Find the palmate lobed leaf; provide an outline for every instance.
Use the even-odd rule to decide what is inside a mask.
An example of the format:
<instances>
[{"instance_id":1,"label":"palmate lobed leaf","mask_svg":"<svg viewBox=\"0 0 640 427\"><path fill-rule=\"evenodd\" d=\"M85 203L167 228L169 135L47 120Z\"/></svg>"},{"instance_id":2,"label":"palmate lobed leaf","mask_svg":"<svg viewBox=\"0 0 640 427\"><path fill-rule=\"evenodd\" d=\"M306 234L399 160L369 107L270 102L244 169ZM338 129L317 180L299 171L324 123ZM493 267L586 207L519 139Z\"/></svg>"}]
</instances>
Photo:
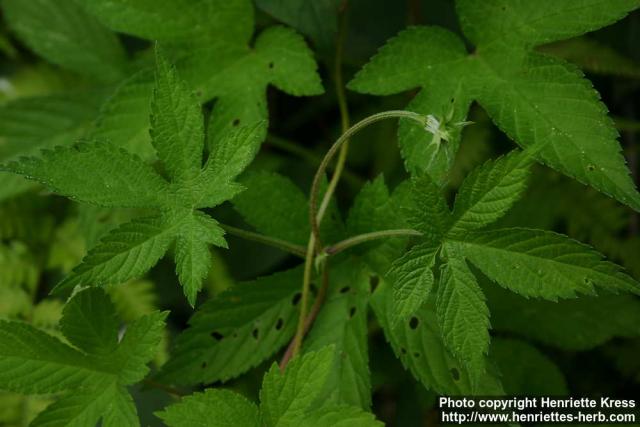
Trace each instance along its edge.
<instances>
[{"instance_id":1,"label":"palmate lobed leaf","mask_svg":"<svg viewBox=\"0 0 640 427\"><path fill-rule=\"evenodd\" d=\"M584 0L568 5L561 2L545 2L545 7L538 7L524 1L510 2L495 0L480 4L470 1L458 1L458 11L464 32L478 45L473 56L466 56L462 42L454 35L436 27L415 27L404 31L382 48L348 85L358 92L385 95L419 87L423 89L410 104L410 108L423 113L444 117L451 111L452 123L465 116L469 100L476 99L501 129L524 148L539 144L544 145L536 155L536 159L602 192L635 209L640 211L640 198L630 177L616 140L618 135L597 94L577 70L560 60L530 52L531 48L537 44L570 37L594 30L615 21L640 5L636 0L620 1L610 8L597 0ZM457 147L457 137L446 147L431 145L425 134L420 141L410 131L401 129L399 135L401 147L412 148L403 150L407 169L413 173L426 171L438 182L444 181ZM437 161L440 151L444 157L442 161ZM453 101L453 108L447 105L446 100ZM493 9L496 13L484 13Z\"/></svg>"},{"instance_id":2,"label":"palmate lobed leaf","mask_svg":"<svg viewBox=\"0 0 640 427\"><path fill-rule=\"evenodd\" d=\"M58 285L57 290L79 285L102 286L111 283L121 283L146 273L167 251L172 243L176 242L175 256L178 275L188 301L193 305L210 266L209 244L225 247L224 233L217 223L196 209L215 206L232 197L243 188L233 181L255 156L264 130L264 123L244 126L229 133L214 146L204 168L201 164L204 143L200 106L158 50L157 82L152 108L154 112L151 118L154 145L169 177L169 182L153 168L138 157L108 143L101 142L85 143L44 152L41 158L25 158L3 166L4 170L15 172L42 183L58 193L79 201L109 207L127 207L148 208L158 211L156 215L127 223L112 231L103 238L100 244L93 248L78 267Z\"/></svg>"},{"instance_id":3,"label":"palmate lobed leaf","mask_svg":"<svg viewBox=\"0 0 640 427\"><path fill-rule=\"evenodd\" d=\"M31 425L71 425L75 426L94 425L102 418L104 426L138 426L139 422L133 402L125 387L142 379L148 372L147 364L154 355L162 335L166 313L155 312L144 316L130 324L121 342L117 341L119 325L115 320L115 309L102 289L89 288L75 295L66 306L60 324L62 332L73 347L46 333L24 323L1 321L0 326L0 363L3 367L0 376L0 389L30 394L54 393L65 392L58 400L38 415Z\"/></svg>"},{"instance_id":4,"label":"palmate lobed leaf","mask_svg":"<svg viewBox=\"0 0 640 427\"><path fill-rule=\"evenodd\" d=\"M193 89L201 103L215 100L208 129L207 146L213 147L235 128L268 119L266 97L267 86L272 85L293 96L309 96L324 93L313 54L302 37L289 28L281 27L268 28L256 37L254 46L250 47L254 22L251 1L239 0L232 5L222 0L204 0L185 6L183 0L174 0L159 7L153 2L138 0L133 3L109 2L82 0L84 6L117 31L133 34L153 41L161 40L167 53L177 65L181 75ZM97 136L115 135L121 138L120 143L127 146L145 147L150 140L147 132L153 86L153 79L148 71L142 70L136 76L123 83L104 107L100 116ZM170 19L173 25L178 25L192 37L183 34L173 34L172 26L165 25L164 19ZM172 7L185 8L191 12L176 19ZM161 34L155 34L146 30L152 30ZM119 15L127 15L125 20Z\"/></svg>"},{"instance_id":5,"label":"palmate lobed leaf","mask_svg":"<svg viewBox=\"0 0 640 427\"><path fill-rule=\"evenodd\" d=\"M283 373L275 363L264 376L260 393L260 403L259 408L240 395L227 390L208 389L204 392L192 395L156 414L171 427L193 427L202 425L251 427L261 425L269 427L283 427L300 425L318 427L341 426L378 427L382 425L373 415L353 406L332 404L326 400L326 386L332 366L334 348L329 345L318 350L292 359Z\"/></svg>"},{"instance_id":6,"label":"palmate lobed leaf","mask_svg":"<svg viewBox=\"0 0 640 427\"><path fill-rule=\"evenodd\" d=\"M530 153L514 151L508 155L488 162L471 173L463 183L457 196L453 215L449 210L440 190L428 176L412 180L411 197L406 198L409 208L404 210L407 222L423 233L412 248L393 262L386 276L393 288L387 323L383 327L391 340L407 340L400 336L400 326L408 321L410 326L419 323L418 315L432 297L437 316L438 331L446 348L463 366L473 390L488 375L485 357L489 347L489 314L484 295L468 263L472 264L501 286L528 297L544 298L555 301L559 298L574 298L581 294L594 295L597 288L609 293L627 292L640 293L640 285L620 268L589 247L556 233L514 228L482 230L496 221L520 198L526 185L530 166ZM442 385L432 372L413 367L412 372L432 383ZM435 265L440 265L439 275L432 272ZM378 305L377 312L381 317L383 305Z\"/></svg>"},{"instance_id":7,"label":"palmate lobed leaf","mask_svg":"<svg viewBox=\"0 0 640 427\"><path fill-rule=\"evenodd\" d=\"M218 297L207 302L198 309L189 321L189 327L177 337L171 360L165 365L159 375L161 381L190 385L201 383L209 384L218 381L225 382L242 374L266 360L287 343L295 331L300 295L299 291L302 274L301 267L257 279L251 282L241 283L222 293ZM229 360L229 354L235 354L233 358Z\"/></svg>"}]
</instances>

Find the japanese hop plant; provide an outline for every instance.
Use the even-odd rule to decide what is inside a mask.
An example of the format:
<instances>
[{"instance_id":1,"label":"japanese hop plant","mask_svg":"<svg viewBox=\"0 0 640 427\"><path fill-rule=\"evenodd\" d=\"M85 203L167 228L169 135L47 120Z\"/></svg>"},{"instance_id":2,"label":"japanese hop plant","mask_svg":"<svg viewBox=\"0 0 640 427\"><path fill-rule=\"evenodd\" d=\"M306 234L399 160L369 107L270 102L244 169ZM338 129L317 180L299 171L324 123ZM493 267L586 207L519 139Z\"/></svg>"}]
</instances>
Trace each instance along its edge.
<instances>
[{"instance_id":1,"label":"japanese hop plant","mask_svg":"<svg viewBox=\"0 0 640 427\"><path fill-rule=\"evenodd\" d=\"M591 348L615 336L638 335L640 284L593 248L556 232L521 227L503 219L527 192L536 163L543 164L640 212L640 199L620 151L617 130L590 82L573 66L536 48L612 24L639 6L638 0L512 1L456 0L459 23L473 50L455 33L433 26L410 27L388 41L346 86L356 93L384 96L419 89L405 108L372 114L350 127L338 56L336 83L344 130L319 163L308 196L288 177L252 164L268 133L267 86L300 97L324 93L314 56L302 37L289 27L273 26L253 37L253 7L249 1L203 1L3 0L2 7L11 30L22 43L42 58L95 82L89 96L74 92L20 99L7 103L0 114L3 212L33 214L33 225L4 227L2 252L11 273L0 272L2 295L9 297L0 326L0 407L13 408L32 398L32 426L140 426L130 386L140 383L178 393L172 388L216 384L184 397L155 414L169 426L381 426L372 412L368 342L370 308L397 358L424 387L442 395L502 395L516 393L512 357L537 363L554 393L567 393L560 372L542 353L523 341L490 337L491 327L569 349ZM332 197L344 172L349 141L371 124L399 118L397 138L407 177L390 192L382 175L363 185L344 218ZM206 277L219 274L218 248L228 248L225 233L275 247L304 261L285 270L232 286L197 305ZM464 129L474 129L467 116L474 100L518 147L469 171L450 206L447 196ZM89 250L76 267L54 264L67 273L52 290L52 297L38 302L40 274L22 243L27 228L44 241L79 233ZM177 335L164 362L167 313L156 310L152 284L140 279L166 256L173 258L177 281L194 312L186 329ZM46 217L37 185L79 203L74 212L82 221L58 225ZM265 363L269 363L256 403L222 385ZM131 60L116 32L151 42L151 51ZM229 202L251 230L223 224L216 207ZM277 17L279 2L257 2ZM321 37L300 23L321 50ZM46 326L36 321L44 310L52 313ZM65 295L66 303L46 303ZM156 367L150 379L148 363Z\"/></svg>"}]
</instances>

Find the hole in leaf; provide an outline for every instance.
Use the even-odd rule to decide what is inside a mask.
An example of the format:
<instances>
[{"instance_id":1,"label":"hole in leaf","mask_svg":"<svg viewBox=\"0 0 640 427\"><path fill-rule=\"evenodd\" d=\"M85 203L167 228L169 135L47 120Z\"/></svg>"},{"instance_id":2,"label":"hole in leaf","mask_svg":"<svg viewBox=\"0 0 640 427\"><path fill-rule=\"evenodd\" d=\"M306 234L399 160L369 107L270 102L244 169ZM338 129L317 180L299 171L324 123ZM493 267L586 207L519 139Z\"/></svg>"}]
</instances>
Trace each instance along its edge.
<instances>
[{"instance_id":1,"label":"hole in leaf","mask_svg":"<svg viewBox=\"0 0 640 427\"><path fill-rule=\"evenodd\" d=\"M277 330L281 330L283 326L284 322L285 321L281 318L278 318L277 322L275 326L276 331Z\"/></svg>"},{"instance_id":2,"label":"hole in leaf","mask_svg":"<svg viewBox=\"0 0 640 427\"><path fill-rule=\"evenodd\" d=\"M369 282L371 289L372 292L376 290L376 289L379 284L379 278L377 275L373 275L369 277Z\"/></svg>"},{"instance_id":3,"label":"hole in leaf","mask_svg":"<svg viewBox=\"0 0 640 427\"><path fill-rule=\"evenodd\" d=\"M274 64L273 62L269 62L268 67L270 68L268 69L272 69L274 68Z\"/></svg>"},{"instance_id":4,"label":"hole in leaf","mask_svg":"<svg viewBox=\"0 0 640 427\"><path fill-rule=\"evenodd\" d=\"M413 354L414 358L418 358L420 357L420 353L418 352L414 352Z\"/></svg>"},{"instance_id":5,"label":"hole in leaf","mask_svg":"<svg viewBox=\"0 0 640 427\"><path fill-rule=\"evenodd\" d=\"M232 123L233 126L236 127L240 124L240 120L241 119L237 118L233 120Z\"/></svg>"},{"instance_id":6,"label":"hole in leaf","mask_svg":"<svg viewBox=\"0 0 640 427\"><path fill-rule=\"evenodd\" d=\"M407 351L403 346L400 350L403 355L406 355L407 353Z\"/></svg>"},{"instance_id":7,"label":"hole in leaf","mask_svg":"<svg viewBox=\"0 0 640 427\"><path fill-rule=\"evenodd\" d=\"M595 166L591 164L589 164L588 166L587 164L587 168L589 171L593 171L595 170Z\"/></svg>"},{"instance_id":8,"label":"hole in leaf","mask_svg":"<svg viewBox=\"0 0 640 427\"><path fill-rule=\"evenodd\" d=\"M353 318L356 313L356 307L351 307L349 313L349 317L352 318Z\"/></svg>"},{"instance_id":9,"label":"hole in leaf","mask_svg":"<svg viewBox=\"0 0 640 427\"><path fill-rule=\"evenodd\" d=\"M419 319L415 316L410 319L409 324L410 328L414 330L418 327L419 323Z\"/></svg>"},{"instance_id":10,"label":"hole in leaf","mask_svg":"<svg viewBox=\"0 0 640 427\"><path fill-rule=\"evenodd\" d=\"M451 368L450 370L452 377L455 381L458 381L460 379L460 375L459 371L455 368Z\"/></svg>"},{"instance_id":11,"label":"hole in leaf","mask_svg":"<svg viewBox=\"0 0 640 427\"><path fill-rule=\"evenodd\" d=\"M302 296L301 292L298 292L293 296L292 301L292 305L296 306L299 303Z\"/></svg>"},{"instance_id":12,"label":"hole in leaf","mask_svg":"<svg viewBox=\"0 0 640 427\"><path fill-rule=\"evenodd\" d=\"M253 329L252 334L253 338L257 340L259 337L259 330L260 329L257 328Z\"/></svg>"},{"instance_id":13,"label":"hole in leaf","mask_svg":"<svg viewBox=\"0 0 640 427\"><path fill-rule=\"evenodd\" d=\"M201 365L202 370L203 369L206 369L207 367L207 362L205 361L203 361Z\"/></svg>"},{"instance_id":14,"label":"hole in leaf","mask_svg":"<svg viewBox=\"0 0 640 427\"><path fill-rule=\"evenodd\" d=\"M211 336L217 341L221 341L224 337L224 335L219 332L215 331L211 333Z\"/></svg>"},{"instance_id":15,"label":"hole in leaf","mask_svg":"<svg viewBox=\"0 0 640 427\"><path fill-rule=\"evenodd\" d=\"M344 286L346 287L341 288L339 292L342 294L348 293L350 291L350 287L348 286Z\"/></svg>"}]
</instances>

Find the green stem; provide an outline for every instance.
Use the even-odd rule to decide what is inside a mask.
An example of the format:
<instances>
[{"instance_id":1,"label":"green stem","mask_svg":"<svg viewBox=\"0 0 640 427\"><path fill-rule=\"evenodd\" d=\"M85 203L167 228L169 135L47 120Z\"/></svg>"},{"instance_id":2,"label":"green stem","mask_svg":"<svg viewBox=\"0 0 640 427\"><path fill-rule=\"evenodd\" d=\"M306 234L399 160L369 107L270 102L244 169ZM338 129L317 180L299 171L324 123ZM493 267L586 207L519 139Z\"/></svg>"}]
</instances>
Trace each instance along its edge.
<instances>
[{"instance_id":1,"label":"green stem","mask_svg":"<svg viewBox=\"0 0 640 427\"><path fill-rule=\"evenodd\" d=\"M393 110L374 114L364 119L352 126L338 138L328 151L320 164L314 177L310 195L310 208L309 217L312 228L312 232L315 236L319 236L319 228L320 222L317 217L318 211L318 194L321 180L325 173L328 165L336 154L347 141L354 135L366 127L376 122L392 118L405 118L413 120L424 126L426 121L425 116L413 112L401 110Z\"/></svg>"},{"instance_id":2,"label":"green stem","mask_svg":"<svg viewBox=\"0 0 640 427\"><path fill-rule=\"evenodd\" d=\"M307 315L307 307L309 298L311 279L313 268L314 258L318 244L319 228L319 222L317 219L317 211L318 193L320 181L326 170L329 163L338 151L349 139L352 136L365 127L375 122L391 118L406 118L414 120L424 126L426 121L425 117L417 113L401 110L394 110L385 112L377 113L362 120L351 127L339 137L326 154L321 163L314 177L310 195L310 222L312 226L312 231L308 243L305 258L305 262L300 310L296 333L292 341L293 345L290 357L294 357L299 352L305 332L305 327ZM286 361L283 360L282 368L286 367Z\"/></svg>"},{"instance_id":3,"label":"green stem","mask_svg":"<svg viewBox=\"0 0 640 427\"><path fill-rule=\"evenodd\" d=\"M244 239L253 241L277 248L284 251L304 259L306 254L304 247L289 242L284 240L267 236L261 234L238 228L224 224L219 224L224 230L230 234Z\"/></svg>"},{"instance_id":4,"label":"green stem","mask_svg":"<svg viewBox=\"0 0 640 427\"><path fill-rule=\"evenodd\" d=\"M384 230L362 234L351 237L325 248L324 252L329 255L334 255L359 244L379 239L395 237L403 237L420 236L423 234L417 230L409 229L394 229L390 230Z\"/></svg>"},{"instance_id":5,"label":"green stem","mask_svg":"<svg viewBox=\"0 0 640 427\"><path fill-rule=\"evenodd\" d=\"M315 234L311 234L308 242L304 268L302 294L300 304L300 311L298 320L296 333L294 337L291 358L299 352L305 332L305 327L310 290L313 267L314 256L316 244ZM284 362L283 367L287 364Z\"/></svg>"},{"instance_id":6,"label":"green stem","mask_svg":"<svg viewBox=\"0 0 640 427\"><path fill-rule=\"evenodd\" d=\"M278 136L269 134L267 137L267 143L270 145L283 151L294 155L307 162L307 163L315 168L320 164L322 157L314 152L301 146L295 142ZM362 186L365 180L347 168L345 167L342 172L342 176L349 185L354 188L358 188ZM331 169L335 170L335 167Z\"/></svg>"}]
</instances>

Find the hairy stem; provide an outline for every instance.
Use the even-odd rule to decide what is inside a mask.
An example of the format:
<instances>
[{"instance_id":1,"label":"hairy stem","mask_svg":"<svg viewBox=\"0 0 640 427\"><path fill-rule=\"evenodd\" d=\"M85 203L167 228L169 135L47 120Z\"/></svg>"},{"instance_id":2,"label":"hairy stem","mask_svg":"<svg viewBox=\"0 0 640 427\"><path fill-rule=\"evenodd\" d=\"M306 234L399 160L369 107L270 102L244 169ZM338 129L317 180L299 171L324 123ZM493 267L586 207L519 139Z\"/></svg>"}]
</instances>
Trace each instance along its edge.
<instances>
[{"instance_id":1,"label":"hairy stem","mask_svg":"<svg viewBox=\"0 0 640 427\"><path fill-rule=\"evenodd\" d=\"M310 208L309 217L312 228L312 233L317 236L319 235L319 227L321 220L317 219L318 209L318 194L321 180L325 173L328 165L341 148L350 138L361 130L374 123L382 120L394 118L406 118L418 122L421 126L425 126L425 116L413 112L401 110L393 110L374 114L364 119L352 126L337 139L326 154L319 166L313 180L310 195Z\"/></svg>"},{"instance_id":2,"label":"hairy stem","mask_svg":"<svg viewBox=\"0 0 640 427\"><path fill-rule=\"evenodd\" d=\"M328 280L329 282L328 274L329 270L325 267L323 268L322 279L322 286L321 286L315 301L308 315L304 321L303 330L303 336L306 335L319 313L322 305L324 302L328 288ZM285 368L290 359L293 357L296 344L295 338L289 345L280 363L281 371Z\"/></svg>"},{"instance_id":3,"label":"hairy stem","mask_svg":"<svg viewBox=\"0 0 640 427\"><path fill-rule=\"evenodd\" d=\"M219 224L227 233L244 239L253 241L277 248L284 251L301 258L305 258L306 252L304 247L289 242L284 240L267 236L261 234L238 228L224 224Z\"/></svg>"},{"instance_id":4,"label":"hairy stem","mask_svg":"<svg viewBox=\"0 0 640 427\"><path fill-rule=\"evenodd\" d=\"M320 181L326 170L329 163L344 144L356 133L371 124L379 121L391 118L407 118L416 121L421 125L425 125L425 117L417 113L401 110L394 110L375 114L364 119L357 123L340 136L325 155L315 175L311 189L310 196L310 222L312 226L312 231L308 243L305 258L304 276L303 281L301 304L297 330L292 342L292 352L291 357L293 357L299 352L305 332L305 327L307 316L307 307L310 290L311 279L316 252L321 252L321 248L317 248L319 241L319 223L317 216L317 211L318 193Z\"/></svg>"},{"instance_id":5,"label":"hairy stem","mask_svg":"<svg viewBox=\"0 0 640 427\"><path fill-rule=\"evenodd\" d=\"M304 147L293 141L275 135L269 134L266 141L269 145L278 149L296 156L315 168L319 165L322 159L322 156ZM342 171L342 177L347 184L354 188L358 188L364 184L365 180L350 170L346 166ZM331 170L335 170L334 166Z\"/></svg>"},{"instance_id":6,"label":"hairy stem","mask_svg":"<svg viewBox=\"0 0 640 427\"><path fill-rule=\"evenodd\" d=\"M324 252L329 255L334 255L359 244L379 239L397 237L403 237L420 236L423 234L417 230L409 229L393 229L389 230L384 230L362 234L351 237L325 248Z\"/></svg>"},{"instance_id":7,"label":"hairy stem","mask_svg":"<svg viewBox=\"0 0 640 427\"><path fill-rule=\"evenodd\" d=\"M300 304L300 311L295 335L292 341L292 352L290 357L295 356L300 350L303 338L306 332L305 330L305 326L307 314L307 309L310 291L311 281L316 243L315 234L312 233L308 242L304 268L302 292ZM286 366L286 362L283 366Z\"/></svg>"}]
</instances>

